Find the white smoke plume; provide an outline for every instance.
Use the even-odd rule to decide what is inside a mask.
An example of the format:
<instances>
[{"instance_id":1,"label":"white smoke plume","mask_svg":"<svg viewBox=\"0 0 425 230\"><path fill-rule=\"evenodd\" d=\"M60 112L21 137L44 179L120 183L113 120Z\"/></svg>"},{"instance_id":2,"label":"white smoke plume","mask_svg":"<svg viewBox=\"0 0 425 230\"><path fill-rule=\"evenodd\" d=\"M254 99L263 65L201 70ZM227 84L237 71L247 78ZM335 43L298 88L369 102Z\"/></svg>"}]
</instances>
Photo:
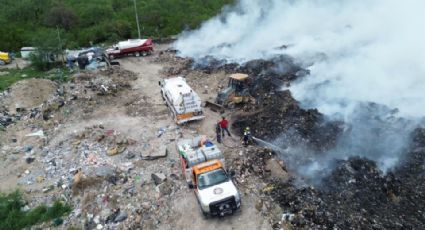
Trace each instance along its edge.
<instances>
[{"instance_id":1,"label":"white smoke plume","mask_svg":"<svg viewBox=\"0 0 425 230\"><path fill-rule=\"evenodd\" d=\"M183 33L175 44L175 48L184 56L199 58L209 55L230 61L243 62L254 59L271 57L281 53L288 54L296 58L311 70L311 76L290 88L297 99L316 107L325 114L339 113L347 111L347 102L360 101L370 101L386 105L393 108L398 108L402 116L425 116L425 33L423 29L425 1L419 0L339 0L242 0L235 6L224 10L222 14L204 23L199 30ZM287 46L286 50L281 48Z\"/></svg>"},{"instance_id":2,"label":"white smoke plume","mask_svg":"<svg viewBox=\"0 0 425 230\"><path fill-rule=\"evenodd\" d=\"M401 117L415 120L425 115L425 31L422 26L425 21L425 1L421 0L284 0L241 0L234 6L225 8L221 14L204 23L198 30L183 33L174 45L180 55L198 59L208 56L240 63L255 59L267 59L280 54L286 54L292 56L304 67L310 70L310 75L292 84L290 89L296 99L305 106L317 108L328 117L341 119L354 127L340 140L340 146L321 159L327 163L332 158L343 158L350 155L362 155L374 159L385 169L394 165L400 158L399 152L406 146L408 132L416 126L410 122L405 125L396 118ZM364 105L370 101L390 108L380 115L384 122L367 121L371 116L364 116L362 109L368 109ZM315 170L307 165L309 170Z\"/></svg>"}]
</instances>

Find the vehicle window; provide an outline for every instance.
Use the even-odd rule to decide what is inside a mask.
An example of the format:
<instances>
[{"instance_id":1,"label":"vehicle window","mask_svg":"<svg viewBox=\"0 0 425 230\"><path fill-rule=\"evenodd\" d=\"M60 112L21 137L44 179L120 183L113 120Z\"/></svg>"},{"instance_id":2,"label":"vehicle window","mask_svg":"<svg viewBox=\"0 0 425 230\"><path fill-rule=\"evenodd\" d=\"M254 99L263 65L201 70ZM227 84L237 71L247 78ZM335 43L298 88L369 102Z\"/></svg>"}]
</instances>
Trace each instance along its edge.
<instances>
[{"instance_id":1,"label":"vehicle window","mask_svg":"<svg viewBox=\"0 0 425 230\"><path fill-rule=\"evenodd\" d=\"M226 173L223 169L218 169L198 175L198 189L203 189L212 186L228 181L229 179Z\"/></svg>"}]
</instances>

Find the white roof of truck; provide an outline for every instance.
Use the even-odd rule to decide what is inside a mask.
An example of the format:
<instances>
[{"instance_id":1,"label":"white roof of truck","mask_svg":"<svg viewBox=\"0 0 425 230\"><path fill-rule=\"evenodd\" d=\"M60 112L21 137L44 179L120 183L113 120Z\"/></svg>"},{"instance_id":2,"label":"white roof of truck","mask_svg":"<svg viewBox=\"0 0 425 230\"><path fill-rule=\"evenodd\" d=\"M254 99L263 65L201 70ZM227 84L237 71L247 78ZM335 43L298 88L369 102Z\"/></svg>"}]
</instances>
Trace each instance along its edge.
<instances>
[{"instance_id":1,"label":"white roof of truck","mask_svg":"<svg viewBox=\"0 0 425 230\"><path fill-rule=\"evenodd\" d=\"M135 47L141 46L148 40L146 39L130 39L126 41L121 41L116 45L121 49L125 49Z\"/></svg>"},{"instance_id":2,"label":"white roof of truck","mask_svg":"<svg viewBox=\"0 0 425 230\"><path fill-rule=\"evenodd\" d=\"M193 91L190 86L186 83L185 79L181 77L176 77L172 78L166 79L163 81L165 82L164 89L167 90L170 95L174 101L176 101L180 98L181 94L188 94L193 93Z\"/></svg>"},{"instance_id":3,"label":"white roof of truck","mask_svg":"<svg viewBox=\"0 0 425 230\"><path fill-rule=\"evenodd\" d=\"M21 51L34 51L38 49L35 47L23 47L22 46Z\"/></svg>"}]
</instances>

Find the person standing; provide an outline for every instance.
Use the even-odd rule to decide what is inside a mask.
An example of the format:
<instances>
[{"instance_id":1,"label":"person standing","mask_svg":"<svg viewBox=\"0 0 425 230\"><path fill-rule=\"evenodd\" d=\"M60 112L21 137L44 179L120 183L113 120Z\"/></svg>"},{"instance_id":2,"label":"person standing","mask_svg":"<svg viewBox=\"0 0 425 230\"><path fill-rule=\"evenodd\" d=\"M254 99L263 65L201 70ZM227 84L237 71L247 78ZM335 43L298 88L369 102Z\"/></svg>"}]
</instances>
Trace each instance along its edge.
<instances>
[{"instance_id":1,"label":"person standing","mask_svg":"<svg viewBox=\"0 0 425 230\"><path fill-rule=\"evenodd\" d=\"M225 118L223 115L221 122L220 120L220 125L222 133L222 137L224 137L226 132L227 132L228 136L231 137L231 135L228 129L228 125L229 123Z\"/></svg>"},{"instance_id":2,"label":"person standing","mask_svg":"<svg viewBox=\"0 0 425 230\"><path fill-rule=\"evenodd\" d=\"M217 122L215 126L216 136L217 142L220 143L222 142L222 131L220 123L220 122L221 121Z\"/></svg>"},{"instance_id":3,"label":"person standing","mask_svg":"<svg viewBox=\"0 0 425 230\"><path fill-rule=\"evenodd\" d=\"M246 127L243 134L243 143L246 147L248 145L251 140L252 136L251 135L250 128L248 127Z\"/></svg>"}]
</instances>

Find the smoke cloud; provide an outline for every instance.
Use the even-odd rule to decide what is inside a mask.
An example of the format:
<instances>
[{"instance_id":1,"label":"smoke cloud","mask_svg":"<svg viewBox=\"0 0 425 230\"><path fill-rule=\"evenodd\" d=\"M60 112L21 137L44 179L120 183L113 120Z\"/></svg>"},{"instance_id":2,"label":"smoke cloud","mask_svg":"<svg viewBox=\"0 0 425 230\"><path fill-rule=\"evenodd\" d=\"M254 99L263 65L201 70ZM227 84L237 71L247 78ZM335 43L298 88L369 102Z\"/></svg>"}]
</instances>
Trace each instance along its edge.
<instances>
[{"instance_id":1,"label":"smoke cloud","mask_svg":"<svg viewBox=\"0 0 425 230\"><path fill-rule=\"evenodd\" d=\"M353 155L364 155L376 160L385 169L392 166L398 161L400 152L406 147L408 134L417 123L413 121L425 115L425 33L423 29L425 1L419 0L297 0L240 0L235 6L225 8L221 14L204 23L198 30L183 33L174 45L181 55L198 59L208 56L240 63L259 58L268 59L281 54L291 55L305 68L310 69L310 75L298 80L289 88L296 99L306 107L317 108L331 119L343 120L352 127L341 137L339 146L328 154L324 159ZM387 109L370 109L369 102L384 106ZM410 119L406 124L404 119L396 120L401 117Z\"/></svg>"}]
</instances>

